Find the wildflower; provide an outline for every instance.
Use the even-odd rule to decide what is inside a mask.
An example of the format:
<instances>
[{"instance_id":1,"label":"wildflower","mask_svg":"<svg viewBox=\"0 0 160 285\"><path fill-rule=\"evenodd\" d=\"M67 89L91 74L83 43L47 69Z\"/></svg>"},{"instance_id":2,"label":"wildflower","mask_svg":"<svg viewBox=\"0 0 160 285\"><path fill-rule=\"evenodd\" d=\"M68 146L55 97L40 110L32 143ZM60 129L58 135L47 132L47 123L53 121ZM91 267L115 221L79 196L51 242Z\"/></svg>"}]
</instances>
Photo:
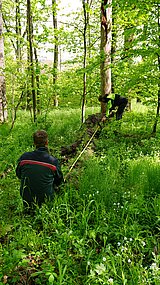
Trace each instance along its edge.
<instances>
[{"instance_id":1,"label":"wildflower","mask_svg":"<svg viewBox=\"0 0 160 285\"><path fill-rule=\"evenodd\" d=\"M158 271L159 269L159 268L156 263L152 263L150 267L150 269L154 271Z\"/></svg>"},{"instance_id":2,"label":"wildflower","mask_svg":"<svg viewBox=\"0 0 160 285\"><path fill-rule=\"evenodd\" d=\"M127 237L124 237L124 240L127 241Z\"/></svg>"},{"instance_id":3,"label":"wildflower","mask_svg":"<svg viewBox=\"0 0 160 285\"><path fill-rule=\"evenodd\" d=\"M129 239L130 243L133 239L131 238Z\"/></svg>"},{"instance_id":4,"label":"wildflower","mask_svg":"<svg viewBox=\"0 0 160 285\"><path fill-rule=\"evenodd\" d=\"M144 246L147 244L143 241L141 241L143 247Z\"/></svg>"},{"instance_id":5,"label":"wildflower","mask_svg":"<svg viewBox=\"0 0 160 285\"><path fill-rule=\"evenodd\" d=\"M97 194L99 194L99 191L97 191Z\"/></svg>"},{"instance_id":6,"label":"wildflower","mask_svg":"<svg viewBox=\"0 0 160 285\"><path fill-rule=\"evenodd\" d=\"M113 284L113 278L109 278L108 281L110 284Z\"/></svg>"},{"instance_id":7,"label":"wildflower","mask_svg":"<svg viewBox=\"0 0 160 285\"><path fill-rule=\"evenodd\" d=\"M105 262L106 261L106 257L103 257L103 261Z\"/></svg>"},{"instance_id":8,"label":"wildflower","mask_svg":"<svg viewBox=\"0 0 160 285\"><path fill-rule=\"evenodd\" d=\"M87 261L87 265L90 265L90 261Z\"/></svg>"},{"instance_id":9,"label":"wildflower","mask_svg":"<svg viewBox=\"0 0 160 285\"><path fill-rule=\"evenodd\" d=\"M131 263L131 259L128 259L128 263Z\"/></svg>"},{"instance_id":10,"label":"wildflower","mask_svg":"<svg viewBox=\"0 0 160 285\"><path fill-rule=\"evenodd\" d=\"M95 270L98 275L100 275L104 273L106 269L105 265L101 263L100 265L98 264L96 265L96 269Z\"/></svg>"},{"instance_id":11,"label":"wildflower","mask_svg":"<svg viewBox=\"0 0 160 285\"><path fill-rule=\"evenodd\" d=\"M119 242L116 244L119 246L122 244Z\"/></svg>"}]
</instances>

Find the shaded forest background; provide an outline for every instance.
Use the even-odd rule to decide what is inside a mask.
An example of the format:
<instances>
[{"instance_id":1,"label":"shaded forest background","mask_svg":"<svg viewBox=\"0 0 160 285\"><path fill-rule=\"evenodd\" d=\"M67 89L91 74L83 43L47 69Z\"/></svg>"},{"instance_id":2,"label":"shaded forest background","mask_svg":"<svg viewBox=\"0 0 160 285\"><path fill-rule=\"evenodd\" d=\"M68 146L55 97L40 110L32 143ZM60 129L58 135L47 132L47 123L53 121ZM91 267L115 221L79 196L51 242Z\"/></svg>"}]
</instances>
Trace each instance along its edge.
<instances>
[{"instance_id":1,"label":"shaded forest background","mask_svg":"<svg viewBox=\"0 0 160 285\"><path fill-rule=\"evenodd\" d=\"M4 42L4 63L1 67L4 71L6 89L2 93L6 95L8 115L14 123L18 108L30 111L34 122L39 114L57 107L81 107L98 105L98 95L103 96L108 84L112 83L109 93L113 94L118 93L129 98L136 98L151 108L159 108L159 78L160 62L159 48L160 44L159 33L159 3L155 1L128 1L94 1L90 0L82 1L79 9L64 15L63 8L63 2L49 1L10 1L3 0L2 7L3 32ZM106 33L105 37L112 31L112 39L106 39L105 49L100 48L102 45L103 29ZM107 13L108 9L112 9L112 19L108 18ZM102 78L103 73L106 77L108 70L111 74L110 78ZM85 121L85 112L82 112L82 121ZM7 109L3 103L0 109ZM5 120L2 113L1 121Z\"/></svg>"}]
</instances>

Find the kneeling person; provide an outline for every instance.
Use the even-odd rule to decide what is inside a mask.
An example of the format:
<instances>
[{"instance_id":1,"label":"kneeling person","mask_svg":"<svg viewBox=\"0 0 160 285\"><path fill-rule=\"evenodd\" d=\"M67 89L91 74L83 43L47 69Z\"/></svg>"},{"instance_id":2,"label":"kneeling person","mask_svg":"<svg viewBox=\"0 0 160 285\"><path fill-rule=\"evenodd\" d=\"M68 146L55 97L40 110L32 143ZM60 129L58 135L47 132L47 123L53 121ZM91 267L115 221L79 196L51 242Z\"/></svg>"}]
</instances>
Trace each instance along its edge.
<instances>
[{"instance_id":1,"label":"kneeling person","mask_svg":"<svg viewBox=\"0 0 160 285\"><path fill-rule=\"evenodd\" d=\"M33 135L34 144L36 148L33 152L25 152L18 160L18 164L16 169L16 173L17 177L21 180L20 192L21 198L22 196L24 206L33 207L37 203L39 207L47 199L52 200L54 195L55 187L59 186L63 180L63 176L60 165L58 159L50 155L48 151L48 136L45 130L38 130Z\"/></svg>"}]
</instances>

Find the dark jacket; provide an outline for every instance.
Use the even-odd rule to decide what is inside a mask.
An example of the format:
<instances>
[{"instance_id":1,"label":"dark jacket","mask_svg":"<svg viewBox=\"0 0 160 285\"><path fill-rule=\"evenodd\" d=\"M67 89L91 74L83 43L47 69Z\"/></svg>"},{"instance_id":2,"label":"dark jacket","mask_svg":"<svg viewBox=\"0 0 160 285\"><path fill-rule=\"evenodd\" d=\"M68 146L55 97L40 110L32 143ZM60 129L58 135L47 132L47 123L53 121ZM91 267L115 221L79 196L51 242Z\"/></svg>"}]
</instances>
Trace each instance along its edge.
<instances>
[{"instance_id":1,"label":"dark jacket","mask_svg":"<svg viewBox=\"0 0 160 285\"><path fill-rule=\"evenodd\" d=\"M115 100L111 99L112 105L111 110L113 110L117 107L119 107L123 105L126 106L128 102L128 99L125 97L121 96L117 94L115 94L115 99L113 99Z\"/></svg>"},{"instance_id":2,"label":"dark jacket","mask_svg":"<svg viewBox=\"0 0 160 285\"><path fill-rule=\"evenodd\" d=\"M46 198L52 199L55 187L59 185L63 180L63 176L59 162L56 158L52 156L48 153L48 149L45 147L41 147L33 151L24 153L19 159L18 164L16 170L16 174L19 179L21 179L20 193L24 201L25 201L30 205L36 202L39 206L44 202Z\"/></svg>"}]
</instances>

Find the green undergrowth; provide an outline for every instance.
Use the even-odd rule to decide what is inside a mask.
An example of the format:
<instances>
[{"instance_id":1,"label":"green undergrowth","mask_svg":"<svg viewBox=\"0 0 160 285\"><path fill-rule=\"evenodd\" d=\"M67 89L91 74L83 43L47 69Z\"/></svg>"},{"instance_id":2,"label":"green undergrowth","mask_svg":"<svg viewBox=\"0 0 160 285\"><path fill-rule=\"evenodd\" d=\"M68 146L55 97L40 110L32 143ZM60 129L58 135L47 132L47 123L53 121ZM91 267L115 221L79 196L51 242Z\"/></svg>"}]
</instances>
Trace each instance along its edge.
<instances>
[{"instance_id":1,"label":"green undergrowth","mask_svg":"<svg viewBox=\"0 0 160 285\"><path fill-rule=\"evenodd\" d=\"M0 204L0 262L1 266L0 277L0 284L39 284L58 285L62 284L69 285L93 285L97 284L132 285L151 284L160 285L160 272L159 268L160 256L159 246L160 212L160 178L159 155L159 139L160 135L159 124L155 136L151 136L154 119L154 114L143 112L138 112L125 113L122 121L118 122L113 119L105 124L98 138L94 139L94 151L86 150L83 154L55 197L53 204L45 204L32 215L24 214L19 193L19 182L15 175L16 162L21 153L33 149L32 142L32 133L37 129L46 129L49 135L49 145L52 153L60 159L60 150L62 145L67 145L74 142L80 134L80 110L64 111L57 110L47 114L47 121L41 116L36 125L32 124L28 114L21 112L11 132L10 125L1 125L0 130L0 141L2 145L0 173L1 173ZM61 165L65 176L68 172L70 167L77 157L75 157ZM91 108L87 113L92 113Z\"/></svg>"}]
</instances>

